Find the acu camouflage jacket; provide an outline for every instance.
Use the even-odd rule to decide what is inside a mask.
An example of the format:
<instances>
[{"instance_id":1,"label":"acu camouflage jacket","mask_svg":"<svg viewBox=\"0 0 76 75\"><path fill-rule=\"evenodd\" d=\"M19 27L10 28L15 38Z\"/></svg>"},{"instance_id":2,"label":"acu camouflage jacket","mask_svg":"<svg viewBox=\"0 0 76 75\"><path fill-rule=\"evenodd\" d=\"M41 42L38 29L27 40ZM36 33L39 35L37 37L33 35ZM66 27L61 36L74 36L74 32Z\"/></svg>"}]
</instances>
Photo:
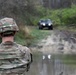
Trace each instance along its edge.
<instances>
[{"instance_id":1,"label":"acu camouflage jacket","mask_svg":"<svg viewBox=\"0 0 76 75\"><path fill-rule=\"evenodd\" d=\"M25 46L20 45L14 42L7 42L5 43L1 43L0 46L0 71L11 70L11 71L16 73L16 72L20 73L18 72L23 73L25 70L28 71L30 64L32 61L32 55L29 49L30 48L28 48Z\"/></svg>"}]
</instances>

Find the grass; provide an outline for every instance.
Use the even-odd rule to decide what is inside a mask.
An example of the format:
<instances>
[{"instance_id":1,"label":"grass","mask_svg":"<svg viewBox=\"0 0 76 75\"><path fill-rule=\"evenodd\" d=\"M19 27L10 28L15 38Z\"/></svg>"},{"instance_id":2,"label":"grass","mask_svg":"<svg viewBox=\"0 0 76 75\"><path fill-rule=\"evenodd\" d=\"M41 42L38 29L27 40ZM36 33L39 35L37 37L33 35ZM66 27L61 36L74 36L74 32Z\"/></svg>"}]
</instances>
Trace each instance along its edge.
<instances>
[{"instance_id":1,"label":"grass","mask_svg":"<svg viewBox=\"0 0 76 75\"><path fill-rule=\"evenodd\" d=\"M47 37L49 34L50 36L52 31L50 30L42 29L44 30L39 30L37 26L27 26L26 28L23 26L24 27L20 27L20 31L16 34L15 39L16 42L23 45L30 46L36 46L38 42L39 42L43 39ZM55 30L65 30L72 31L76 31L76 28L74 27L60 26L54 27Z\"/></svg>"},{"instance_id":2,"label":"grass","mask_svg":"<svg viewBox=\"0 0 76 75\"><path fill-rule=\"evenodd\" d=\"M50 34L51 36L50 31L51 30L44 30L46 29L42 30L39 30L37 26L35 28L34 26L31 30L31 34L33 37L32 43L30 44L34 45L39 42L43 39L47 37L47 35L49 35Z\"/></svg>"},{"instance_id":3,"label":"grass","mask_svg":"<svg viewBox=\"0 0 76 75\"><path fill-rule=\"evenodd\" d=\"M47 37L47 35L51 34L50 33L50 30L39 30L37 26L27 26L27 27L26 29L23 25L23 28L21 25L20 30L16 35L15 40L15 41L20 44L28 46L33 46L37 44L38 42Z\"/></svg>"}]
</instances>

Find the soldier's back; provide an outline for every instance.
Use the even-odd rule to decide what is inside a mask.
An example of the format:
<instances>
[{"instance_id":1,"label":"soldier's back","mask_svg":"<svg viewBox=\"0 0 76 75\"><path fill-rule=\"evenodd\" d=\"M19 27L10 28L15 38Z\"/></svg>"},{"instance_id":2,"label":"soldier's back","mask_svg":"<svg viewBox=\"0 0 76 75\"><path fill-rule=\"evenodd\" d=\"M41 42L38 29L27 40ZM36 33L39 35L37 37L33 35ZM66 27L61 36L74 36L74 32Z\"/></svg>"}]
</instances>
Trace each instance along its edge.
<instances>
[{"instance_id":1,"label":"soldier's back","mask_svg":"<svg viewBox=\"0 0 76 75\"><path fill-rule=\"evenodd\" d=\"M30 50L26 47L22 47L24 46L11 42L7 42L5 43L1 43L0 46L0 75L24 75L22 74L26 75L24 74L27 68L27 64L30 63L31 59L30 58Z\"/></svg>"}]
</instances>

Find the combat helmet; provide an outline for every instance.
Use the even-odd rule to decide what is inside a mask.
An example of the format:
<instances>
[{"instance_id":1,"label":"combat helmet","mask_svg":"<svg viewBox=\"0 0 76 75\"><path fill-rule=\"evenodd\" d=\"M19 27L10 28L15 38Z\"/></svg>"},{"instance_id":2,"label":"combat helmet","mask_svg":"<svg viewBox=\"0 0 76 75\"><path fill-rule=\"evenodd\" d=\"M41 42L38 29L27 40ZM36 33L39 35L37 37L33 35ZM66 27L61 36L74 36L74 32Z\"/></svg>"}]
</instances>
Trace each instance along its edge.
<instances>
[{"instance_id":1,"label":"combat helmet","mask_svg":"<svg viewBox=\"0 0 76 75\"><path fill-rule=\"evenodd\" d=\"M13 18L9 18L7 17L0 20L0 33L8 32L12 31L17 32L19 29L16 23Z\"/></svg>"}]
</instances>

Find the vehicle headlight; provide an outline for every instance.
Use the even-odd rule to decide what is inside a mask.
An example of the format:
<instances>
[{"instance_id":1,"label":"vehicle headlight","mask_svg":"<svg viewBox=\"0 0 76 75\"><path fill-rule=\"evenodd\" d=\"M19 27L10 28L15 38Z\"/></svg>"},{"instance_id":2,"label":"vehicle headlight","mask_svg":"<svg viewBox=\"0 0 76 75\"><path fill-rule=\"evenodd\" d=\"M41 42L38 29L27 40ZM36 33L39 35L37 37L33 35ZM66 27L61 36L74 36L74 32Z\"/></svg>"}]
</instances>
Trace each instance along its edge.
<instances>
[{"instance_id":1,"label":"vehicle headlight","mask_svg":"<svg viewBox=\"0 0 76 75\"><path fill-rule=\"evenodd\" d=\"M44 26L45 26L45 23L41 24Z\"/></svg>"},{"instance_id":2,"label":"vehicle headlight","mask_svg":"<svg viewBox=\"0 0 76 75\"><path fill-rule=\"evenodd\" d=\"M50 26L53 24L51 23L47 24Z\"/></svg>"},{"instance_id":3,"label":"vehicle headlight","mask_svg":"<svg viewBox=\"0 0 76 75\"><path fill-rule=\"evenodd\" d=\"M52 24L49 23L48 25L50 26Z\"/></svg>"}]
</instances>

